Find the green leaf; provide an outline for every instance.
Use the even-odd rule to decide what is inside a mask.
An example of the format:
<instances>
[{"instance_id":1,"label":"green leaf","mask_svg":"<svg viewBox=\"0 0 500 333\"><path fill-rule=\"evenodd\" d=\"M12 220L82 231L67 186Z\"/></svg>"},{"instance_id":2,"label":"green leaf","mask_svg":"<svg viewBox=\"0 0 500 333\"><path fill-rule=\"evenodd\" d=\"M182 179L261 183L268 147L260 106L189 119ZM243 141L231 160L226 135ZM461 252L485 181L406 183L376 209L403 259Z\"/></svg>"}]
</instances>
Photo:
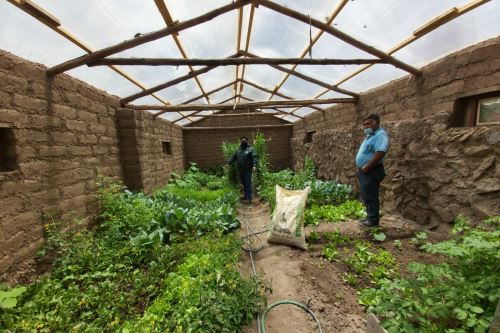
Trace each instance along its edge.
<instances>
[{"instance_id":1,"label":"green leaf","mask_svg":"<svg viewBox=\"0 0 500 333\"><path fill-rule=\"evenodd\" d=\"M482 313L485 311L480 307L476 306L472 306L471 308L471 312L472 311L478 314Z\"/></svg>"},{"instance_id":2,"label":"green leaf","mask_svg":"<svg viewBox=\"0 0 500 333\"><path fill-rule=\"evenodd\" d=\"M16 306L17 302L16 298L6 298L0 301L0 307L3 308L12 308Z\"/></svg>"},{"instance_id":3,"label":"green leaf","mask_svg":"<svg viewBox=\"0 0 500 333\"><path fill-rule=\"evenodd\" d=\"M385 240L386 238L386 237L385 233L382 232L374 234L374 239L381 242Z\"/></svg>"}]
</instances>

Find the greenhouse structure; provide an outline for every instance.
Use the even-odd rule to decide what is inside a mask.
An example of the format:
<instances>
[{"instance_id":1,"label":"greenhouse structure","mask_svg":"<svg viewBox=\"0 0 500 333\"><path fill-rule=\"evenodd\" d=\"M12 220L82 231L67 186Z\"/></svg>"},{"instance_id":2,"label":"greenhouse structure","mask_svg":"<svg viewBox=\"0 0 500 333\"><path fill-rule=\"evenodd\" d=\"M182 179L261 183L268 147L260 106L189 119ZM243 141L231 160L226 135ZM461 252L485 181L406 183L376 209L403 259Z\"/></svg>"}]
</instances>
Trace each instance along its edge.
<instances>
[{"instance_id":1,"label":"greenhouse structure","mask_svg":"<svg viewBox=\"0 0 500 333\"><path fill-rule=\"evenodd\" d=\"M0 0L0 332L482 332L500 332L500 60L500 0L313 0L191 0L103 1Z\"/></svg>"}]
</instances>

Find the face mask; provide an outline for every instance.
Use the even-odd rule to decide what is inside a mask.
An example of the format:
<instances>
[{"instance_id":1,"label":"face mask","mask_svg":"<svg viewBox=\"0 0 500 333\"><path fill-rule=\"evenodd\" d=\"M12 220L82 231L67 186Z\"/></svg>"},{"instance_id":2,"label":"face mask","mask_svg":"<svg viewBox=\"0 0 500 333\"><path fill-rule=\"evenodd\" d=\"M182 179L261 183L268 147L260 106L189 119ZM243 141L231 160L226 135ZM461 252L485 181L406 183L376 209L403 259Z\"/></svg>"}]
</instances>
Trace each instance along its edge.
<instances>
[{"instance_id":1,"label":"face mask","mask_svg":"<svg viewBox=\"0 0 500 333\"><path fill-rule=\"evenodd\" d=\"M248 145L248 143L246 142L241 142L241 146L242 148L246 148Z\"/></svg>"},{"instance_id":2,"label":"face mask","mask_svg":"<svg viewBox=\"0 0 500 333\"><path fill-rule=\"evenodd\" d=\"M367 137L368 136L371 134L372 134L373 131L372 128L364 128L364 133Z\"/></svg>"}]
</instances>

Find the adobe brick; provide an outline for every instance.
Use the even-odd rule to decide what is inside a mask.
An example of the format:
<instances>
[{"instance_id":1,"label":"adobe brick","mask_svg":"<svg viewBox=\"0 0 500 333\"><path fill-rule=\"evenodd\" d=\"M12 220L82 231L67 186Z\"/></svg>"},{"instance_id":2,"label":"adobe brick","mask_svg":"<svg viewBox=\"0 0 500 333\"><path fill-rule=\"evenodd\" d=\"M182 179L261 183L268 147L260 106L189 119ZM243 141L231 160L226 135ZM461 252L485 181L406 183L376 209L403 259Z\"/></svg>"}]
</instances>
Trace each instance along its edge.
<instances>
[{"instance_id":1,"label":"adobe brick","mask_svg":"<svg viewBox=\"0 0 500 333\"><path fill-rule=\"evenodd\" d=\"M14 94L14 96L13 100L14 104L20 107L32 110L39 111L46 111L47 109L47 101L45 100L34 98L27 96L18 94Z\"/></svg>"},{"instance_id":2,"label":"adobe brick","mask_svg":"<svg viewBox=\"0 0 500 333\"><path fill-rule=\"evenodd\" d=\"M106 126L96 123L89 125L89 131L94 134L105 134L106 132Z\"/></svg>"},{"instance_id":3,"label":"adobe brick","mask_svg":"<svg viewBox=\"0 0 500 333\"><path fill-rule=\"evenodd\" d=\"M18 126L27 122L28 118L28 116L24 113L23 112L12 109L0 109L0 122L2 122L14 124Z\"/></svg>"},{"instance_id":4,"label":"adobe brick","mask_svg":"<svg viewBox=\"0 0 500 333\"><path fill-rule=\"evenodd\" d=\"M94 113L89 112L85 111L78 111L77 114L78 118L87 122L94 122L98 121L98 118L96 114Z\"/></svg>"},{"instance_id":5,"label":"adobe brick","mask_svg":"<svg viewBox=\"0 0 500 333\"><path fill-rule=\"evenodd\" d=\"M5 91L0 91L0 106L11 106L12 102L11 94Z\"/></svg>"},{"instance_id":6,"label":"adobe brick","mask_svg":"<svg viewBox=\"0 0 500 333\"><path fill-rule=\"evenodd\" d=\"M30 225L36 224L36 222L40 220L40 213L32 211L27 211L29 212L24 212L13 217L8 219L3 220L1 223L1 227L5 234L7 239L20 231L26 231Z\"/></svg>"},{"instance_id":7,"label":"adobe brick","mask_svg":"<svg viewBox=\"0 0 500 333\"><path fill-rule=\"evenodd\" d=\"M75 156L81 156L92 155L92 147L70 147L70 153Z\"/></svg>"},{"instance_id":8,"label":"adobe brick","mask_svg":"<svg viewBox=\"0 0 500 333\"><path fill-rule=\"evenodd\" d=\"M41 157L54 157L63 156L67 154L68 150L69 149L65 146L42 146L38 148L39 153Z\"/></svg>"},{"instance_id":9,"label":"adobe brick","mask_svg":"<svg viewBox=\"0 0 500 333\"><path fill-rule=\"evenodd\" d=\"M82 183L79 183L63 187L62 189L61 198L64 199L72 198L78 196L82 195L86 193L86 188L85 183L81 182Z\"/></svg>"},{"instance_id":10,"label":"adobe brick","mask_svg":"<svg viewBox=\"0 0 500 333\"><path fill-rule=\"evenodd\" d=\"M76 143L77 141L75 134L74 134L70 132L52 132L53 137L55 141L63 143Z\"/></svg>"},{"instance_id":11,"label":"adobe brick","mask_svg":"<svg viewBox=\"0 0 500 333\"><path fill-rule=\"evenodd\" d=\"M17 162L21 162L27 159L35 157L38 154L36 149L31 146L18 145L16 146L16 150Z\"/></svg>"},{"instance_id":12,"label":"adobe brick","mask_svg":"<svg viewBox=\"0 0 500 333\"><path fill-rule=\"evenodd\" d=\"M77 119L78 115L77 114L77 110L74 109L65 105L57 104L52 104L52 110L54 114L55 115L65 119L67 118L70 119Z\"/></svg>"},{"instance_id":13,"label":"adobe brick","mask_svg":"<svg viewBox=\"0 0 500 333\"><path fill-rule=\"evenodd\" d=\"M10 215L19 211L23 209L25 203L21 198L12 196L6 198L0 199L1 206L2 208L0 211L0 217L4 217Z\"/></svg>"},{"instance_id":14,"label":"adobe brick","mask_svg":"<svg viewBox=\"0 0 500 333\"><path fill-rule=\"evenodd\" d=\"M27 89L28 83L26 79L22 77L13 75L8 72L0 71L0 90L9 92L18 93L25 93Z\"/></svg>"},{"instance_id":15,"label":"adobe brick","mask_svg":"<svg viewBox=\"0 0 500 333\"><path fill-rule=\"evenodd\" d=\"M19 169L22 174L27 175L31 175L29 176L36 175L44 176L48 175L51 169L51 163L46 161L35 161L31 162L19 163Z\"/></svg>"},{"instance_id":16,"label":"adobe brick","mask_svg":"<svg viewBox=\"0 0 500 333\"><path fill-rule=\"evenodd\" d=\"M95 144L99 141L98 140L97 136L93 135L81 135L77 137L79 143L84 144Z\"/></svg>"},{"instance_id":17,"label":"adobe brick","mask_svg":"<svg viewBox=\"0 0 500 333\"><path fill-rule=\"evenodd\" d=\"M66 119L66 126L69 130L73 130L81 132L86 132L87 130L87 123L83 121L75 120L68 119L67 121Z\"/></svg>"},{"instance_id":18,"label":"adobe brick","mask_svg":"<svg viewBox=\"0 0 500 333\"><path fill-rule=\"evenodd\" d=\"M28 245L24 247L15 254L14 265L34 256L37 251L44 243L44 239L40 239L35 241L28 244Z\"/></svg>"}]
</instances>

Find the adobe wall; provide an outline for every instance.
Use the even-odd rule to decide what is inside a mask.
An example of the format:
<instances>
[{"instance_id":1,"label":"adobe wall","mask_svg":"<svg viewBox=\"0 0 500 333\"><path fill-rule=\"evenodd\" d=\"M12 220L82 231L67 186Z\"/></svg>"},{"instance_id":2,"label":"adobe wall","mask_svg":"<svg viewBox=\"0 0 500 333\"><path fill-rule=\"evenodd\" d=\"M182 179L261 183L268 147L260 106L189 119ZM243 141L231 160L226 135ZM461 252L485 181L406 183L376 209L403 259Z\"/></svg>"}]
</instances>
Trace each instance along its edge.
<instances>
[{"instance_id":1,"label":"adobe wall","mask_svg":"<svg viewBox=\"0 0 500 333\"><path fill-rule=\"evenodd\" d=\"M190 162L194 162L203 168L210 168L222 165L225 162L222 154L221 146L224 141L233 142L238 142L240 137L247 136L251 141L257 132L261 132L269 140L268 145L268 152L272 169L277 170L290 167L290 140L292 136L292 126L287 126L289 123L270 115L268 116L246 116L224 117L216 117L206 118L193 124L196 128L205 127L207 129L194 129L184 128L183 133L185 160L187 166ZM254 128L239 128L237 127L251 126Z\"/></svg>"},{"instance_id":2,"label":"adobe wall","mask_svg":"<svg viewBox=\"0 0 500 333\"><path fill-rule=\"evenodd\" d=\"M44 213L49 213L69 223L75 219L91 220L98 210L95 198L96 187L95 180L97 172L123 181L118 126L119 99L67 75L59 75L49 82L45 74L46 67L30 62L0 50L0 127L12 132L14 141L15 167L13 171L0 171L0 281L7 278L6 272L32 257L43 242ZM165 183L172 168L181 171L183 160L181 138L181 130L166 121L153 122L151 117L137 116L135 133L140 155L134 160L129 158L124 164L141 164L142 172L138 176L143 189L149 190ZM160 138L175 142L175 155L152 162L159 153L156 143Z\"/></svg>"},{"instance_id":3,"label":"adobe wall","mask_svg":"<svg viewBox=\"0 0 500 333\"><path fill-rule=\"evenodd\" d=\"M291 145L292 164L296 170L301 167L305 155L311 156L318 166L318 176L356 185L354 158L362 138L361 119L371 113L381 114L383 127L388 131L391 138L391 147L385 162L387 176L383 183L382 198L385 210L396 211L423 224L430 222L449 222L459 213L475 216L500 213L500 125L485 125L474 127L450 127L455 102L458 98L500 90L500 38L495 38L465 49L445 57L423 68L423 75L419 78L408 76L362 94L357 105L341 105L322 114L316 113L294 125L294 134ZM304 144L306 132L316 130L311 144Z\"/></svg>"},{"instance_id":4,"label":"adobe wall","mask_svg":"<svg viewBox=\"0 0 500 333\"><path fill-rule=\"evenodd\" d=\"M150 192L156 188L167 183L172 171L179 173L183 172L184 164L184 156L182 134L182 127L160 118L154 119L152 114L145 112L126 109L118 109L118 125L120 140L120 150L122 153L122 167L124 179L124 183L132 190L142 190L146 192ZM172 151L171 154L166 154L163 150L161 141L170 142Z\"/></svg>"}]
</instances>

